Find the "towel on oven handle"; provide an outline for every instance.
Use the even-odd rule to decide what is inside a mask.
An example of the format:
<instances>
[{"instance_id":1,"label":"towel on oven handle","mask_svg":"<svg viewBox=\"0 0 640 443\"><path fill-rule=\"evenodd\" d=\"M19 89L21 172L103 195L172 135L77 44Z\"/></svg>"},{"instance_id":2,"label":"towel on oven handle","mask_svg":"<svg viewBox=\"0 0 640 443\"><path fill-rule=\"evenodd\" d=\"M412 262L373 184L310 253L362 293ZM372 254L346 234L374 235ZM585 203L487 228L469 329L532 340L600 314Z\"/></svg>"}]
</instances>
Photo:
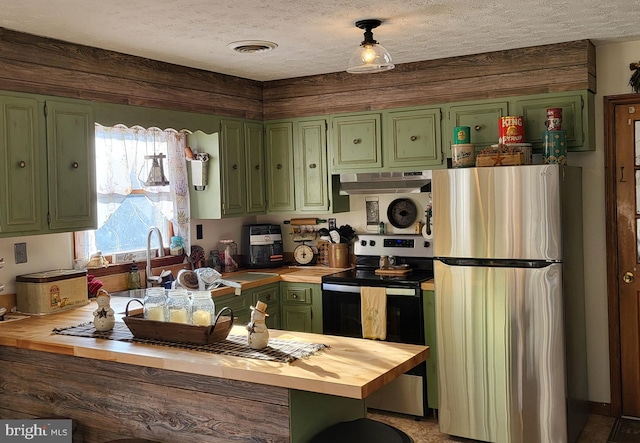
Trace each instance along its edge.
<instances>
[{"instance_id":1,"label":"towel on oven handle","mask_svg":"<svg viewBox=\"0 0 640 443\"><path fill-rule=\"evenodd\" d=\"M385 340L387 332L386 327L387 314L386 313L386 288L382 287L362 287L360 292L361 294L361 309L362 331L363 338Z\"/></svg>"}]
</instances>

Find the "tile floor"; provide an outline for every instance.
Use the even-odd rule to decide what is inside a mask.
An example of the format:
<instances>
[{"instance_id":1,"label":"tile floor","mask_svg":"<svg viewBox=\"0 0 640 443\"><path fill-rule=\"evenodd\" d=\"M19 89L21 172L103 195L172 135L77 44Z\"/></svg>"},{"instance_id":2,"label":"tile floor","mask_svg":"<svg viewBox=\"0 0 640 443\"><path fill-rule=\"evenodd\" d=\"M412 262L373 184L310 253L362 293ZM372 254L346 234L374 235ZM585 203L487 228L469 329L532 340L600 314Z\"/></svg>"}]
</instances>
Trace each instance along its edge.
<instances>
[{"instance_id":1,"label":"tile floor","mask_svg":"<svg viewBox=\"0 0 640 443\"><path fill-rule=\"evenodd\" d=\"M406 433L413 439L414 443L434 443L449 442L453 443L466 442L475 442L472 440L449 436L438 432L437 418L427 418L416 420L412 417L404 415L378 411L369 411L368 417L388 424L400 429ZM577 442L578 443L605 443L616 418L596 415L590 415L588 420Z\"/></svg>"}]
</instances>

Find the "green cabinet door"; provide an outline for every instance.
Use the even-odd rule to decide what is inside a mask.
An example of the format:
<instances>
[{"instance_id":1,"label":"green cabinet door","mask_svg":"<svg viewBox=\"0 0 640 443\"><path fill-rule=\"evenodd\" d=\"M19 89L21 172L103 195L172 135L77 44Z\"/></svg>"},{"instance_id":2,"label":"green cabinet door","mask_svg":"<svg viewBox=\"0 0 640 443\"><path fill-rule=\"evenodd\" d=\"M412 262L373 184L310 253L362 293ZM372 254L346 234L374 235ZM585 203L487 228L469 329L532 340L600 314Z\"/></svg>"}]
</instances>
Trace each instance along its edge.
<instances>
[{"instance_id":1,"label":"green cabinet door","mask_svg":"<svg viewBox=\"0 0 640 443\"><path fill-rule=\"evenodd\" d=\"M255 306L259 300L267 305L267 312L268 316L265 321L267 328L280 329L281 322L280 311L280 306L279 291L280 293L279 283L275 283L269 285L261 286L253 290L252 293L253 306Z\"/></svg>"},{"instance_id":2,"label":"green cabinet door","mask_svg":"<svg viewBox=\"0 0 640 443\"><path fill-rule=\"evenodd\" d=\"M513 99L512 104L513 114L524 116L524 132L526 142L532 143L534 152L541 152L543 145L543 133L546 129L546 108L562 108L562 129L566 131L567 147L568 151L583 151L595 149L594 138L594 119L593 112L589 112L594 106L588 106L590 101L594 101L593 94L586 90L561 93L542 94L532 97L524 97Z\"/></svg>"},{"instance_id":3,"label":"green cabinet door","mask_svg":"<svg viewBox=\"0 0 640 443\"><path fill-rule=\"evenodd\" d=\"M430 354L426 362L427 374L427 397L428 407L434 409L438 409L438 384L437 361L437 345L436 334L435 311L435 291L423 291L423 302L425 329L425 344L429 347Z\"/></svg>"},{"instance_id":4,"label":"green cabinet door","mask_svg":"<svg viewBox=\"0 0 640 443\"><path fill-rule=\"evenodd\" d=\"M381 142L381 113L367 113L351 115L337 116L331 118L332 139L331 172L333 173L378 170L382 167Z\"/></svg>"},{"instance_id":5,"label":"green cabinet door","mask_svg":"<svg viewBox=\"0 0 640 443\"><path fill-rule=\"evenodd\" d=\"M291 212L295 210L293 147L293 124L290 120L285 122L273 122L265 124L265 145L267 169L267 212Z\"/></svg>"},{"instance_id":6,"label":"green cabinet door","mask_svg":"<svg viewBox=\"0 0 640 443\"><path fill-rule=\"evenodd\" d=\"M233 324L243 326L250 322L250 308L252 301L252 294L244 291L239 295L232 294L215 297L213 299L216 313L219 313L222 308L227 307L231 308L234 316L238 320Z\"/></svg>"},{"instance_id":7,"label":"green cabinet door","mask_svg":"<svg viewBox=\"0 0 640 443\"><path fill-rule=\"evenodd\" d=\"M41 190L44 169L41 143L38 126L38 104L35 99L16 97L0 97L0 189L0 234L21 232L26 233L36 233L43 228Z\"/></svg>"},{"instance_id":8,"label":"green cabinet door","mask_svg":"<svg viewBox=\"0 0 640 443\"><path fill-rule=\"evenodd\" d=\"M294 158L295 166L294 170L295 182L296 211L303 212L307 211L316 213L326 212L329 208L327 158L326 151L326 133L327 123L326 119L317 119L315 120L300 120L295 122L296 146Z\"/></svg>"},{"instance_id":9,"label":"green cabinet door","mask_svg":"<svg viewBox=\"0 0 640 443\"><path fill-rule=\"evenodd\" d=\"M247 172L246 170L247 196L247 203L246 207L247 213L253 214L266 213L265 184L265 174L264 135L263 123L257 122L246 122L244 125L246 160Z\"/></svg>"},{"instance_id":10,"label":"green cabinet door","mask_svg":"<svg viewBox=\"0 0 640 443\"><path fill-rule=\"evenodd\" d=\"M281 323L282 329L287 330L303 332L322 333L322 313L321 290L320 284L312 284L285 282L280 282L280 288L281 294L282 314Z\"/></svg>"},{"instance_id":11,"label":"green cabinet door","mask_svg":"<svg viewBox=\"0 0 640 443\"><path fill-rule=\"evenodd\" d=\"M447 107L447 115L445 129L445 144L444 148L447 157L451 158L451 145L453 142L453 131L456 126L470 126L470 142L474 145L477 152L493 144L497 144L499 139L499 126L498 122L500 117L507 116L509 107L507 101L478 101L451 105Z\"/></svg>"},{"instance_id":12,"label":"green cabinet door","mask_svg":"<svg viewBox=\"0 0 640 443\"><path fill-rule=\"evenodd\" d=\"M429 108L416 110L389 112L383 113L384 137L384 153L383 162L385 170L395 170L410 171L442 165L441 132L441 108Z\"/></svg>"},{"instance_id":13,"label":"green cabinet door","mask_svg":"<svg viewBox=\"0 0 640 443\"><path fill-rule=\"evenodd\" d=\"M234 120L222 119L221 124L220 139L222 192L223 198L223 216L235 216L244 214L246 211L246 186L244 137L243 122L239 120Z\"/></svg>"},{"instance_id":14,"label":"green cabinet door","mask_svg":"<svg viewBox=\"0 0 640 443\"><path fill-rule=\"evenodd\" d=\"M95 134L92 104L86 102L47 100L45 104L46 108L46 124L49 196L49 226L52 231L69 231L87 229L95 229L97 224L97 210L95 176Z\"/></svg>"}]
</instances>

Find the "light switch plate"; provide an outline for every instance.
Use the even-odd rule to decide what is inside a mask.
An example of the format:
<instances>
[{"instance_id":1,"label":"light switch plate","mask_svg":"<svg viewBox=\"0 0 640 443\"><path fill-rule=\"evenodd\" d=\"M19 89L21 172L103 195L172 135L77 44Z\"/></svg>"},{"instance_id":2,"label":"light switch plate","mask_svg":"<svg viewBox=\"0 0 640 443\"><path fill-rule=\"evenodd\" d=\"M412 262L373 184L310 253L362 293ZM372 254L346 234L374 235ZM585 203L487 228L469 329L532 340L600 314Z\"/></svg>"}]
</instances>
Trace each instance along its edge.
<instances>
[{"instance_id":1,"label":"light switch plate","mask_svg":"<svg viewBox=\"0 0 640 443\"><path fill-rule=\"evenodd\" d=\"M14 243L15 262L16 264L27 263L27 248L26 243L16 243L15 245Z\"/></svg>"}]
</instances>

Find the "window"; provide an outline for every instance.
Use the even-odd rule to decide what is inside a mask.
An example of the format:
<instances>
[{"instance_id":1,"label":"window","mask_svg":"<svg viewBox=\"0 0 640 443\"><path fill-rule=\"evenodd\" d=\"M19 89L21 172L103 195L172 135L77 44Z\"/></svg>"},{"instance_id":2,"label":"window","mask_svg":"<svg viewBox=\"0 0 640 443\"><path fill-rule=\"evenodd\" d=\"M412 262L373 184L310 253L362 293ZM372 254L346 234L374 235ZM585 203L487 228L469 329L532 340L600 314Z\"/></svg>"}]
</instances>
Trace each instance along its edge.
<instances>
[{"instance_id":1,"label":"window","mask_svg":"<svg viewBox=\"0 0 640 443\"><path fill-rule=\"evenodd\" d=\"M184 151L186 144L186 134L171 130L161 130L157 128L126 127L122 126L106 127L96 124L95 146L96 150L96 178L98 229L76 233L76 258L87 258L99 250L106 256L112 256L112 262L128 262L141 259L144 255L149 228L156 225L162 232L164 246L168 246L171 235L179 235L188 244L189 210L188 189ZM148 178L160 179L160 174L152 174L152 165L162 169L169 185L150 185ZM157 247L157 239L152 237L152 247Z\"/></svg>"}]
</instances>

